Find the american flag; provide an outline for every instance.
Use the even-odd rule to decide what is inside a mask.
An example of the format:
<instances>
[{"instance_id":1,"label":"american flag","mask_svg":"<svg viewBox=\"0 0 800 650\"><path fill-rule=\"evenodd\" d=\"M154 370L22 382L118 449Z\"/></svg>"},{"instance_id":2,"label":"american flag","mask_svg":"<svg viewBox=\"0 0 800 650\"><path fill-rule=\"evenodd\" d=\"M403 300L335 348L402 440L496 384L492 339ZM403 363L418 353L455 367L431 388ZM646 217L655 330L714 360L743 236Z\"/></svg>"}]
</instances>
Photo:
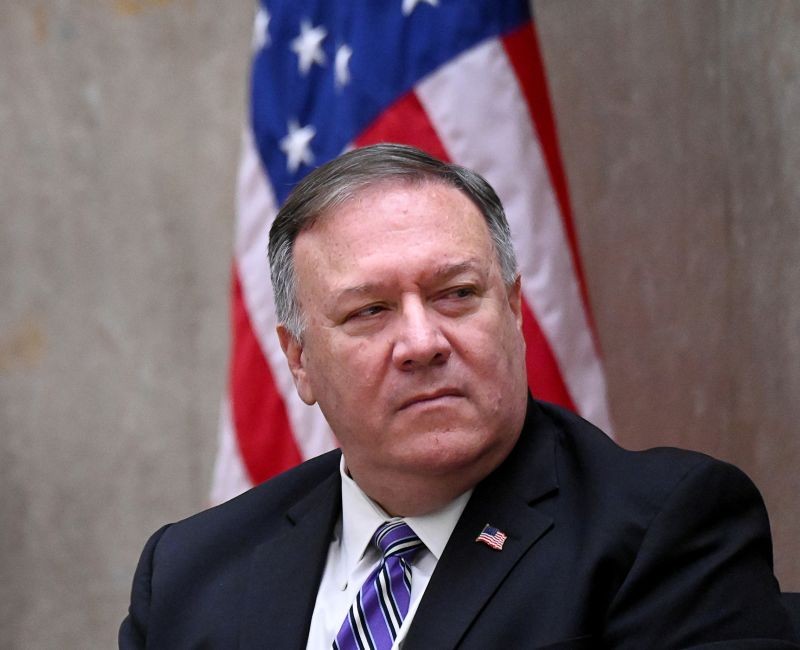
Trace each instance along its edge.
<instances>
[{"instance_id":1,"label":"american flag","mask_svg":"<svg viewBox=\"0 0 800 650\"><path fill-rule=\"evenodd\" d=\"M475 541L483 543L498 551L502 550L504 544L507 538L507 535L495 527L491 526L490 524L486 524L484 528Z\"/></svg>"},{"instance_id":2,"label":"american flag","mask_svg":"<svg viewBox=\"0 0 800 650\"><path fill-rule=\"evenodd\" d=\"M384 141L408 143L479 172L494 186L505 205L520 262L529 383L534 396L568 407L610 431L603 372L589 313L589 306L536 36L528 0L263 0L256 14L253 41L250 123L244 134L238 183L234 261L232 273L232 346L229 380L221 411L219 450L214 472L211 500L218 503L296 464L336 446L335 439L317 407L308 407L298 398L276 336L274 306L266 258L268 231L277 209L296 182L316 166L353 147Z\"/></svg>"}]
</instances>

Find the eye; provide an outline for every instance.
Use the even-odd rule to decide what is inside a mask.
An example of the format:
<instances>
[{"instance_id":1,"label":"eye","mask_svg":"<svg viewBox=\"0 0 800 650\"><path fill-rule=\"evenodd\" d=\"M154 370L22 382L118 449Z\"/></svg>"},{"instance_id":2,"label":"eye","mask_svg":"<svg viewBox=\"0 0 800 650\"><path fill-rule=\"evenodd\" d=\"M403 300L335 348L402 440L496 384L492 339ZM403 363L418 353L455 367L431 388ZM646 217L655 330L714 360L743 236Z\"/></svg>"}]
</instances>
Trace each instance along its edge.
<instances>
[{"instance_id":1,"label":"eye","mask_svg":"<svg viewBox=\"0 0 800 650\"><path fill-rule=\"evenodd\" d=\"M469 313L476 309L480 303L478 301L479 291L476 285L469 284L450 287L441 291L435 299L436 309L442 313L451 316L457 316Z\"/></svg>"},{"instance_id":2,"label":"eye","mask_svg":"<svg viewBox=\"0 0 800 650\"><path fill-rule=\"evenodd\" d=\"M379 304L371 304L373 305L368 305L355 311L348 315L347 320L358 319L366 319L374 317L386 310L386 306Z\"/></svg>"},{"instance_id":3,"label":"eye","mask_svg":"<svg viewBox=\"0 0 800 650\"><path fill-rule=\"evenodd\" d=\"M470 286L461 286L449 289L444 292L442 297L446 299L465 299L474 296L477 292L475 288Z\"/></svg>"}]
</instances>

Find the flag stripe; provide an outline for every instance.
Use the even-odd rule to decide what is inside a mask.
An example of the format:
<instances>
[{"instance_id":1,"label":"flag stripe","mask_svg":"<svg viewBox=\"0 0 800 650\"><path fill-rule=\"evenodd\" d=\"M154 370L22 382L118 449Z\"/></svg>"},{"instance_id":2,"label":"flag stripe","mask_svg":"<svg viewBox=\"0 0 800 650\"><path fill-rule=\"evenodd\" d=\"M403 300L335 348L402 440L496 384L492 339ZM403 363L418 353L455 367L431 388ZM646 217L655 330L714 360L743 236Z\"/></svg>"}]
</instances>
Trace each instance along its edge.
<instances>
[{"instance_id":1,"label":"flag stripe","mask_svg":"<svg viewBox=\"0 0 800 650\"><path fill-rule=\"evenodd\" d=\"M402 142L423 149L435 157L445 160L449 158L418 97L414 92L409 92L403 96L376 119L355 141L355 145L359 147L382 142Z\"/></svg>"},{"instance_id":2,"label":"flag stripe","mask_svg":"<svg viewBox=\"0 0 800 650\"><path fill-rule=\"evenodd\" d=\"M418 85L417 94L434 127L452 158L484 175L497 191L506 208L520 264L523 293L552 349L565 384L579 412L601 426L610 427L605 401L605 383L585 314L566 239L565 232L547 170L519 83L503 46L498 40L492 39L464 53L426 78ZM524 170L529 182L519 182L520 170ZM470 110L452 110L453 106L468 106Z\"/></svg>"},{"instance_id":3,"label":"flag stripe","mask_svg":"<svg viewBox=\"0 0 800 650\"><path fill-rule=\"evenodd\" d=\"M238 442L231 417L230 401L226 395L222 400L220 411L220 416L218 438L218 450L213 470L212 487L210 495L211 503L220 503L225 500L248 489L253 482L246 469L241 455Z\"/></svg>"},{"instance_id":4,"label":"flag stripe","mask_svg":"<svg viewBox=\"0 0 800 650\"><path fill-rule=\"evenodd\" d=\"M575 271L581 291L581 295L591 328L594 331L585 277L581 261L573 220L566 177L564 172L557 140L556 124L551 108L549 93L543 66L531 64L531 58L537 62L542 61L537 36L532 24L523 26L503 38L502 42L519 83L531 117L535 126L542 152L547 164L550 181L558 202Z\"/></svg>"},{"instance_id":5,"label":"flag stripe","mask_svg":"<svg viewBox=\"0 0 800 650\"><path fill-rule=\"evenodd\" d=\"M574 402L564 382L559 368L551 349L526 301L522 299L523 333L526 344L526 365L529 387L533 395L540 399L561 405L575 411Z\"/></svg>"},{"instance_id":6,"label":"flag stripe","mask_svg":"<svg viewBox=\"0 0 800 650\"><path fill-rule=\"evenodd\" d=\"M233 420L243 461L253 482L257 483L300 462L301 457L290 428L284 405L251 327L247 311L244 306L238 274L233 272L233 283L232 318L234 334L230 380ZM272 432L269 436L259 435L264 430Z\"/></svg>"}]
</instances>

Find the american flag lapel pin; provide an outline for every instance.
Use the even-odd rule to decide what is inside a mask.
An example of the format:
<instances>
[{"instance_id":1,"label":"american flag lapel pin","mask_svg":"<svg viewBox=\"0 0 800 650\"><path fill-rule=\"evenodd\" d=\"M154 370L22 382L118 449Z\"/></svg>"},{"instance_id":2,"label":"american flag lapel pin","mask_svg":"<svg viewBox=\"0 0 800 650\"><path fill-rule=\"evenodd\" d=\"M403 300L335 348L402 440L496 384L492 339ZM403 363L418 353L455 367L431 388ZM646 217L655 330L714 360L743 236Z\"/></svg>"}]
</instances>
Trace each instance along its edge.
<instances>
[{"instance_id":1,"label":"american flag lapel pin","mask_svg":"<svg viewBox=\"0 0 800 650\"><path fill-rule=\"evenodd\" d=\"M495 550L501 551L507 538L507 535L495 527L487 523L481 532L475 540L475 542L483 543Z\"/></svg>"}]
</instances>

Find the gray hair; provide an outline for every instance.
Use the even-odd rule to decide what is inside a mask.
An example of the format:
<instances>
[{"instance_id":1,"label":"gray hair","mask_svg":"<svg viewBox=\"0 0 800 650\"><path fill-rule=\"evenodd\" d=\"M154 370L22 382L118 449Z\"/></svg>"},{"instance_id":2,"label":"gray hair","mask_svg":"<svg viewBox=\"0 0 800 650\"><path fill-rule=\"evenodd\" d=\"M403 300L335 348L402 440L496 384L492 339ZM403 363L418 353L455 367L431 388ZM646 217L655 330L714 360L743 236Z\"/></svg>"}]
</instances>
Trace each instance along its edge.
<instances>
[{"instance_id":1,"label":"gray hair","mask_svg":"<svg viewBox=\"0 0 800 650\"><path fill-rule=\"evenodd\" d=\"M504 283L510 287L518 277L517 263L507 220L500 199L485 179L476 173L463 167L441 161L416 148L399 144L385 143L352 150L321 166L305 177L293 190L278 213L270 230L268 251L277 318L295 338L300 339L304 328L304 320L297 298L293 250L294 241L300 233L311 228L323 215L340 206L368 187L390 180L421 184L427 182L436 182L454 187L464 193L481 212L488 226Z\"/></svg>"}]
</instances>

